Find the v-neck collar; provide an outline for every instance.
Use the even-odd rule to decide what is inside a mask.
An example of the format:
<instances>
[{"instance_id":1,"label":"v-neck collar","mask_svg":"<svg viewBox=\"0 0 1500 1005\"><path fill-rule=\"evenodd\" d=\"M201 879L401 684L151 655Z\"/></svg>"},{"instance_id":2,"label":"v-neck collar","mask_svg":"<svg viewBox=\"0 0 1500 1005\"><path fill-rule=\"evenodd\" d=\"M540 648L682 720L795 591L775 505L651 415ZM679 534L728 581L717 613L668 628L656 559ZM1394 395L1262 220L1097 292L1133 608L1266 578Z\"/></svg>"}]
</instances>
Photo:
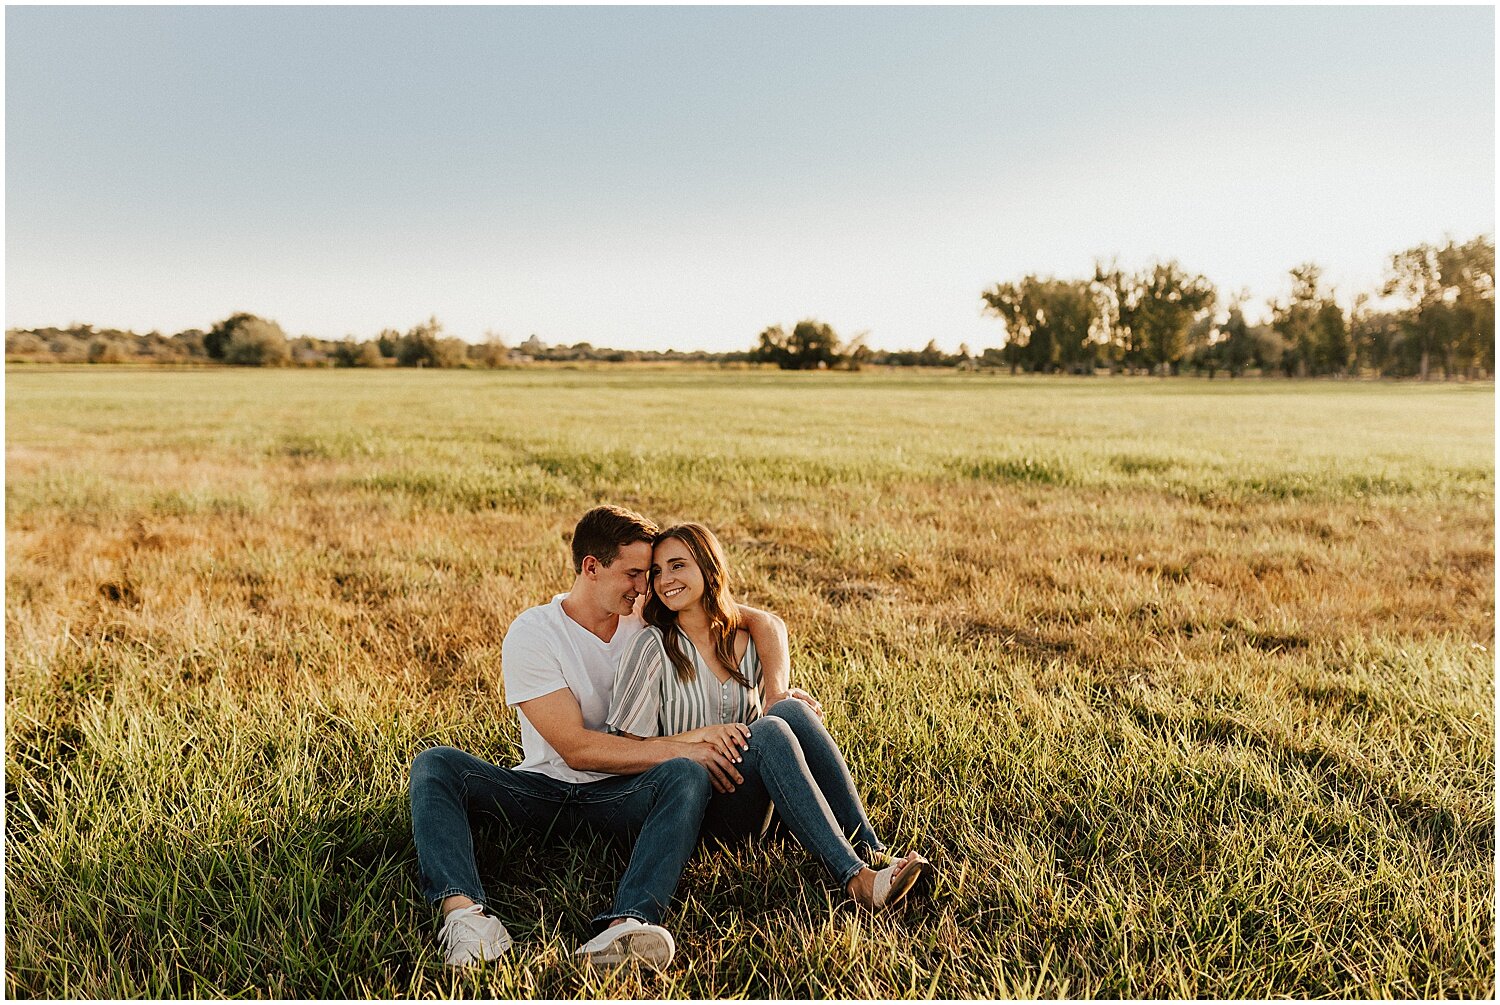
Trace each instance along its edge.
<instances>
[{"instance_id":1,"label":"v-neck collar","mask_svg":"<svg viewBox=\"0 0 1500 1005\"><path fill-rule=\"evenodd\" d=\"M674 628L693 654L695 665L698 669L699 676L707 673L717 686L721 687L728 683L738 683L735 679L733 674L727 673L723 679L719 679L718 675L693 642L680 627ZM739 662L743 663L743 656Z\"/></svg>"},{"instance_id":2,"label":"v-neck collar","mask_svg":"<svg viewBox=\"0 0 1500 1005\"><path fill-rule=\"evenodd\" d=\"M563 597L559 597L557 604L558 615L568 624L578 632L589 637L602 646L608 648L619 635L622 617L616 614L615 630L609 640L605 640L575 619L568 612L562 602Z\"/></svg>"}]
</instances>

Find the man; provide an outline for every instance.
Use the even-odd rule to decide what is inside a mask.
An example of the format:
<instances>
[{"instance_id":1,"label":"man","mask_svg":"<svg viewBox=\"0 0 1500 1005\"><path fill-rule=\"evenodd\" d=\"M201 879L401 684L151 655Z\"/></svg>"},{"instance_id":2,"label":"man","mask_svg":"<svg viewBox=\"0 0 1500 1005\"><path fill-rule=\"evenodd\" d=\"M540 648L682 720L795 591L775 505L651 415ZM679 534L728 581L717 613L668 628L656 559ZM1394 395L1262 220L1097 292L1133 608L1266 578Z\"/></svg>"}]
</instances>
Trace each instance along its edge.
<instances>
[{"instance_id":1,"label":"man","mask_svg":"<svg viewBox=\"0 0 1500 1005\"><path fill-rule=\"evenodd\" d=\"M589 965L606 966L634 960L664 968L676 951L671 935L659 923L698 839L703 814L712 790L729 791L744 781L731 760L707 742L628 738L604 731L617 660L643 626L636 603L645 594L656 525L630 510L601 505L578 521L571 545L576 580L568 593L519 614L508 630L501 649L506 701L519 712L524 760L515 769L500 767L449 746L418 753L411 768L410 789L413 830L427 898L445 913L440 936L448 965L463 966L497 957L510 949L511 939L503 924L486 910L474 854L470 815L487 816L542 832L556 823L582 823L636 843L610 909L593 919L603 929L576 951ZM772 614L740 607L775 691L785 691L789 674L784 625Z\"/></svg>"}]
</instances>

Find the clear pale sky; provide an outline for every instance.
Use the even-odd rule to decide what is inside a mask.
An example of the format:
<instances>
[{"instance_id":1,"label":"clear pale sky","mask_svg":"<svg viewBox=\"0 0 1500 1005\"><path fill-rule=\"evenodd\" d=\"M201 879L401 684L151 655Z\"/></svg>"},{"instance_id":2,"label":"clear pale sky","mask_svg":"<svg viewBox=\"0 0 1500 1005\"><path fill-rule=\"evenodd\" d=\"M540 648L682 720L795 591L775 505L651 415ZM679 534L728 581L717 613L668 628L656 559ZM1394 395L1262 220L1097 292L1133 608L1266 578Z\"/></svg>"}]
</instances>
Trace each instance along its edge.
<instances>
[{"instance_id":1,"label":"clear pale sky","mask_svg":"<svg viewBox=\"0 0 1500 1005\"><path fill-rule=\"evenodd\" d=\"M1378 284L1389 254L1420 242L1495 233L1495 15L1492 7L1181 8L9 8L6 12L6 325L28 327L80 323L172 333L246 310L278 320L289 334L365 338L436 315L453 335L638 348L747 349L764 326L813 316L885 349L998 345L1002 326L979 312L984 287L1029 273L1084 276L1098 257L1133 267L1171 256L1228 292L1246 286L1257 300L1285 294L1287 268L1318 261L1343 298Z\"/></svg>"}]
</instances>

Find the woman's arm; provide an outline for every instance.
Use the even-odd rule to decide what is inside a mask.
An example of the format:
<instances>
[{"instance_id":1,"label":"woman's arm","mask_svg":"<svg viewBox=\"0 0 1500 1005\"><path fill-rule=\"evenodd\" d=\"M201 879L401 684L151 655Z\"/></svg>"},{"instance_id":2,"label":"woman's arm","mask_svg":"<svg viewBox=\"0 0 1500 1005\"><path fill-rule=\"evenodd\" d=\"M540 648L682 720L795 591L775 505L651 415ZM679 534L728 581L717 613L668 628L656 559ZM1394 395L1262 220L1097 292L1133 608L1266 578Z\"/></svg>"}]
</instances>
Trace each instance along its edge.
<instances>
[{"instance_id":1,"label":"woman's arm","mask_svg":"<svg viewBox=\"0 0 1500 1005\"><path fill-rule=\"evenodd\" d=\"M615 732L639 738L655 738L661 735L659 720L663 702L661 691L666 659L658 631L648 628L639 633L618 664L612 685L610 706L606 718L606 725Z\"/></svg>"}]
</instances>

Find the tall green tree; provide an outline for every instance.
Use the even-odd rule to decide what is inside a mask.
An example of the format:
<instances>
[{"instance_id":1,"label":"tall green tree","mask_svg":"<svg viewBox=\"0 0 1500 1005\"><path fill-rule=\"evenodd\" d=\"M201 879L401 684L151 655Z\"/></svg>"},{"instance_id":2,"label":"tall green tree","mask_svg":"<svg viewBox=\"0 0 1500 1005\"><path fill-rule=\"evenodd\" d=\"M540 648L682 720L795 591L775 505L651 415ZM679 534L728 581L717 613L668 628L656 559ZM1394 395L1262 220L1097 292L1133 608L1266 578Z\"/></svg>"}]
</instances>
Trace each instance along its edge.
<instances>
[{"instance_id":1,"label":"tall green tree","mask_svg":"<svg viewBox=\"0 0 1500 1005\"><path fill-rule=\"evenodd\" d=\"M1347 320L1342 310L1330 296L1320 304L1313 320L1314 352L1315 372L1321 374L1350 375L1354 361L1354 355Z\"/></svg>"},{"instance_id":2,"label":"tall green tree","mask_svg":"<svg viewBox=\"0 0 1500 1005\"><path fill-rule=\"evenodd\" d=\"M1280 362L1287 376L1305 377L1316 371L1318 358L1318 318L1324 302L1321 287L1321 268L1314 263L1308 262L1295 267L1289 271L1293 281L1291 295L1287 301L1272 301L1271 308L1273 329L1281 335L1285 348Z\"/></svg>"},{"instance_id":3,"label":"tall green tree","mask_svg":"<svg viewBox=\"0 0 1500 1005\"><path fill-rule=\"evenodd\" d=\"M1448 300L1448 288L1444 281L1438 247L1424 243L1392 255L1382 293L1400 298L1405 304L1404 325L1408 343L1417 355L1417 376L1424 381L1429 379L1434 354L1448 356L1457 327L1457 320Z\"/></svg>"},{"instance_id":4,"label":"tall green tree","mask_svg":"<svg viewBox=\"0 0 1500 1005\"><path fill-rule=\"evenodd\" d=\"M1493 240L1482 236L1460 245L1451 240L1436 253L1446 301L1453 316L1453 333L1445 352L1445 371L1448 377L1477 370L1493 374L1495 350L1495 245Z\"/></svg>"},{"instance_id":5,"label":"tall green tree","mask_svg":"<svg viewBox=\"0 0 1500 1005\"><path fill-rule=\"evenodd\" d=\"M1096 261L1092 285L1101 306L1101 326L1103 338L1103 352L1113 372L1130 371L1139 365L1139 349L1135 342L1134 329L1135 297L1137 292L1128 274L1113 263L1107 266L1101 261Z\"/></svg>"},{"instance_id":6,"label":"tall green tree","mask_svg":"<svg viewBox=\"0 0 1500 1005\"><path fill-rule=\"evenodd\" d=\"M1099 300L1091 283L1085 280L1049 280L1042 284L1039 297L1044 322L1050 333L1058 365L1067 372L1093 373L1097 347L1094 336L1099 320Z\"/></svg>"},{"instance_id":7,"label":"tall green tree","mask_svg":"<svg viewBox=\"0 0 1500 1005\"><path fill-rule=\"evenodd\" d=\"M789 339L789 348L797 369L815 369L835 366L841 359L841 341L830 325L813 319L803 319L796 324Z\"/></svg>"},{"instance_id":8,"label":"tall green tree","mask_svg":"<svg viewBox=\"0 0 1500 1005\"><path fill-rule=\"evenodd\" d=\"M1243 291L1231 301L1227 319L1219 328L1220 339L1217 346L1220 361L1232 378L1241 376L1254 357L1255 346L1250 327L1244 316L1243 306L1249 295Z\"/></svg>"},{"instance_id":9,"label":"tall green tree","mask_svg":"<svg viewBox=\"0 0 1500 1005\"><path fill-rule=\"evenodd\" d=\"M1354 369L1366 367L1380 375L1394 376L1402 374L1402 343L1406 335L1401 314L1395 311L1374 309L1370 304L1370 295L1362 293L1355 297L1349 319L1350 338L1355 356Z\"/></svg>"},{"instance_id":10,"label":"tall green tree","mask_svg":"<svg viewBox=\"0 0 1500 1005\"><path fill-rule=\"evenodd\" d=\"M1013 371L1023 368L1036 372L1049 372L1061 369L1091 372L1097 348L1093 338L1099 319L1099 302L1092 284L1085 280L1064 280L1028 275L1018 282L996 284L981 294L985 312L1001 319L1006 328L1005 353Z\"/></svg>"},{"instance_id":11,"label":"tall green tree","mask_svg":"<svg viewBox=\"0 0 1500 1005\"><path fill-rule=\"evenodd\" d=\"M1147 368L1160 373L1175 372L1188 351L1188 332L1204 313L1212 310L1217 298L1216 288L1203 276L1185 272L1176 260L1156 264L1135 277L1132 301L1131 328L1138 352Z\"/></svg>"},{"instance_id":12,"label":"tall green tree","mask_svg":"<svg viewBox=\"0 0 1500 1005\"><path fill-rule=\"evenodd\" d=\"M1216 302L1217 292L1205 277L1188 274L1174 260L1133 273L1095 262L1094 292L1103 306L1102 325L1106 350L1112 364L1129 372L1140 368L1162 373L1174 371L1189 351L1188 334Z\"/></svg>"},{"instance_id":13,"label":"tall green tree","mask_svg":"<svg viewBox=\"0 0 1500 1005\"><path fill-rule=\"evenodd\" d=\"M752 353L756 361L772 363L781 369L793 369L787 333L779 323L763 329L758 336L758 342Z\"/></svg>"},{"instance_id":14,"label":"tall green tree","mask_svg":"<svg viewBox=\"0 0 1500 1005\"><path fill-rule=\"evenodd\" d=\"M1002 354L1012 373L1018 372L1029 355L1035 321L1035 306L1028 292L1036 277L1028 276L1019 283L998 283L981 293L985 311L999 318L1005 326L1006 334Z\"/></svg>"}]
</instances>

